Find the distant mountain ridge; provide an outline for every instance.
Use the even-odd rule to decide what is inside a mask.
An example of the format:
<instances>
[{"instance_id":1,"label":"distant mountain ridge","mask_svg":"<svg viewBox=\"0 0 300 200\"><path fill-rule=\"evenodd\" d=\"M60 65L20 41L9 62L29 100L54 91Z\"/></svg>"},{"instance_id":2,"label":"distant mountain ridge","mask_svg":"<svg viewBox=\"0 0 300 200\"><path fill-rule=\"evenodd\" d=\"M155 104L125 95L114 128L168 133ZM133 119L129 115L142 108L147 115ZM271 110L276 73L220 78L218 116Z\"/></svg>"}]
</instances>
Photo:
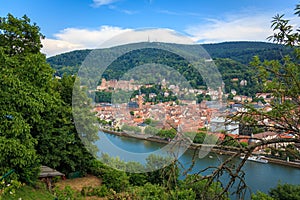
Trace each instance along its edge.
<instances>
[{"instance_id":1,"label":"distant mountain ridge","mask_svg":"<svg viewBox=\"0 0 300 200\"><path fill-rule=\"evenodd\" d=\"M283 55L291 54L291 49L288 48L282 45L270 43L262 42L222 42L224 43L204 44L200 44L210 55L213 59L218 58L229 58L233 60L237 61L243 64L248 64L252 60L253 56L258 55L262 60L267 59L274 59L281 60ZM76 73L76 70L69 68L72 67L76 67L80 66L83 61L88 54L93 50L87 49L85 50L77 50L65 53L50 57L47 60L51 67L57 71L57 75L61 75L64 73L68 73L68 74L72 72Z\"/></svg>"},{"instance_id":2,"label":"distant mountain ridge","mask_svg":"<svg viewBox=\"0 0 300 200\"><path fill-rule=\"evenodd\" d=\"M258 55L261 60L273 60L271 59L281 60L284 55L292 54L292 49L283 45L271 43L261 42L222 42L224 43L208 44L203 44L204 49L209 53L212 58L229 58L242 63L243 64L248 64L252 60L253 56Z\"/></svg>"}]
</instances>

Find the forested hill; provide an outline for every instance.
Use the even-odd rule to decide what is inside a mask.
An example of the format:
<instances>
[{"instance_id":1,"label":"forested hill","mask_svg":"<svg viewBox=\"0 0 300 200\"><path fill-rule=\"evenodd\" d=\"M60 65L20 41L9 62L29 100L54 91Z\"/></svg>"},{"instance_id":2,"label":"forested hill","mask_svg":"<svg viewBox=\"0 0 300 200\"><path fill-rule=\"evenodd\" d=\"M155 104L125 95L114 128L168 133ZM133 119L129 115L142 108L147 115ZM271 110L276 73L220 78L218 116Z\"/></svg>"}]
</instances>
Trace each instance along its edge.
<instances>
[{"instance_id":1,"label":"forested hill","mask_svg":"<svg viewBox=\"0 0 300 200\"><path fill-rule=\"evenodd\" d=\"M267 59L276 59L281 60L283 55L291 54L291 49L285 47L281 45L271 43L259 42L223 42L225 43L207 44L202 44L203 48L208 52L213 59L218 58L229 58L239 62L243 64L248 64L255 55L259 55L262 60ZM71 52L65 53L51 57L47 59L48 63L56 70L57 75L62 75L63 73L72 74L76 73L78 69L82 62L85 58L92 50L77 50Z\"/></svg>"},{"instance_id":2,"label":"forested hill","mask_svg":"<svg viewBox=\"0 0 300 200\"><path fill-rule=\"evenodd\" d=\"M249 66L247 65L256 54L263 60L266 59L274 59L281 60L283 55L291 54L291 49L275 44L260 42L224 42L226 43L210 44L206 44L202 45L214 60L221 74L226 85L226 92L230 92L233 88L235 90L240 94L251 95L251 96L257 92L253 81L254 79L253 72ZM188 67L188 62L178 55L166 51L151 49L145 49L137 50L128 53L115 60L106 70L102 75L107 79L118 79L126 72L134 67L147 63L156 62L156 63L171 66L183 75L190 82L191 86L196 88L205 85L201 76L194 72L192 68ZM85 58L92 50L78 50L51 57L47 59L48 63L56 70L56 75L69 74L76 74L81 64ZM230 81L235 78L248 81L248 85L244 87L241 87L237 84ZM193 48L188 45L183 48Z\"/></svg>"},{"instance_id":3,"label":"forested hill","mask_svg":"<svg viewBox=\"0 0 300 200\"><path fill-rule=\"evenodd\" d=\"M204 49L209 53L212 58L229 58L242 63L243 64L248 64L252 60L253 56L257 55L263 60L281 60L283 55L291 54L292 50L285 46L277 44L272 43L260 42L223 42L225 43L207 44L203 44Z\"/></svg>"},{"instance_id":4,"label":"forested hill","mask_svg":"<svg viewBox=\"0 0 300 200\"><path fill-rule=\"evenodd\" d=\"M56 70L56 75L58 75L60 76L65 73L70 75L71 74L76 74L79 68L79 67L88 54L92 51L90 50L77 50L61 54L51 57L47 58L47 62L51 65L52 68Z\"/></svg>"}]
</instances>

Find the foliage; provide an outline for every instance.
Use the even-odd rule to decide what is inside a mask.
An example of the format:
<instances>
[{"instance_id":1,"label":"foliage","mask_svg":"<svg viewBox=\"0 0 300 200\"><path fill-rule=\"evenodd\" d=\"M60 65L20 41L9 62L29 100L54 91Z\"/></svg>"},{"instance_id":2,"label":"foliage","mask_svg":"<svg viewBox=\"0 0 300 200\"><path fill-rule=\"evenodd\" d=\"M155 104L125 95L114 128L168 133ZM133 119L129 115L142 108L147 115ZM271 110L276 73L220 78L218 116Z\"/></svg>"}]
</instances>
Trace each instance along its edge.
<instances>
[{"instance_id":1,"label":"foliage","mask_svg":"<svg viewBox=\"0 0 300 200\"><path fill-rule=\"evenodd\" d=\"M147 177L149 182L153 184L159 184L159 185L167 187L168 189L172 189L177 185L179 174L179 169L175 160L174 162L171 157L164 157L153 154L152 154L146 158L147 163L146 164L146 169L148 169Z\"/></svg>"},{"instance_id":2,"label":"foliage","mask_svg":"<svg viewBox=\"0 0 300 200\"><path fill-rule=\"evenodd\" d=\"M51 106L51 93L49 90L52 70L46 62L45 57L39 51L41 47L39 28L35 24L31 26L29 18L25 16L19 20L8 13L8 17L0 18L0 96L0 124L0 149L1 159L0 173L3 174L8 170L15 169L16 175L14 178L23 182L32 183L36 180L39 169L39 162L35 147L37 143L36 136L40 130L43 119L44 112L47 106Z\"/></svg>"},{"instance_id":3,"label":"foliage","mask_svg":"<svg viewBox=\"0 0 300 200\"><path fill-rule=\"evenodd\" d=\"M197 175L188 175L182 184L182 188L188 189L192 189L192 191L194 191L196 195L196 199L215 199L217 196L217 199L225 199L227 200L228 198L226 193L220 196L219 196L223 190L220 183L219 182L215 182L207 188L206 185L208 180L204 179L202 181L201 176Z\"/></svg>"},{"instance_id":4,"label":"foliage","mask_svg":"<svg viewBox=\"0 0 300 200\"><path fill-rule=\"evenodd\" d=\"M24 185L17 189L16 189L14 194L7 194L3 196L3 200L17 200L15 199L30 200L34 199L44 200L55 199L55 196L52 194L46 188L34 188L30 186L26 185ZM1 200L1 196L0 198Z\"/></svg>"},{"instance_id":5,"label":"foliage","mask_svg":"<svg viewBox=\"0 0 300 200\"><path fill-rule=\"evenodd\" d=\"M159 185L148 183L141 187L135 187L131 189L130 193L133 199L151 199L158 200L160 199L165 200L170 200L168 199L175 200L192 200L196 199L196 197L195 192L190 189L185 189L177 188L168 192L166 188Z\"/></svg>"},{"instance_id":6,"label":"foliage","mask_svg":"<svg viewBox=\"0 0 300 200\"><path fill-rule=\"evenodd\" d=\"M83 197L89 196L93 196L104 197L109 195L110 193L110 192L106 186L107 185L100 185L102 186L94 187L89 186L87 187L88 186L83 187L81 191L81 195L85 196Z\"/></svg>"},{"instance_id":7,"label":"foliage","mask_svg":"<svg viewBox=\"0 0 300 200\"><path fill-rule=\"evenodd\" d=\"M17 189L21 188L22 184L18 181L14 180L9 180L3 179L2 181L1 179L0 186L0 200L7 198L4 196L15 196L16 190L19 190Z\"/></svg>"},{"instance_id":8,"label":"foliage","mask_svg":"<svg viewBox=\"0 0 300 200\"><path fill-rule=\"evenodd\" d=\"M255 94L260 90L259 86L255 80L255 71L248 65L243 64L231 59L227 58L218 58L214 60L214 61L222 75L222 80L224 81L225 87L225 92L230 94L231 90L235 90L237 94L242 95L250 96L255 96ZM241 84L241 81L246 81L246 85ZM234 79L238 79L235 82Z\"/></svg>"},{"instance_id":9,"label":"foliage","mask_svg":"<svg viewBox=\"0 0 300 200\"><path fill-rule=\"evenodd\" d=\"M211 99L210 95L206 94L208 95L201 94L197 94L199 95L196 95L197 101L197 103L201 103L203 100L210 101Z\"/></svg>"},{"instance_id":10,"label":"foliage","mask_svg":"<svg viewBox=\"0 0 300 200\"><path fill-rule=\"evenodd\" d=\"M201 131L197 132L188 132L184 133L185 135L191 139L193 139L193 143L201 144L204 143L205 138L206 139L206 143L211 143L209 144L217 143L215 142L219 139L214 135L212 134L208 134Z\"/></svg>"},{"instance_id":11,"label":"foliage","mask_svg":"<svg viewBox=\"0 0 300 200\"><path fill-rule=\"evenodd\" d=\"M8 14L7 17L0 17L0 27L1 33L0 35L1 47L4 47L5 53L10 56L14 56L14 55L31 53L34 54L39 53L42 46L40 39L45 37L40 33L40 28L36 24L30 25L30 19L25 15L20 19L15 18L12 14Z\"/></svg>"},{"instance_id":12,"label":"foliage","mask_svg":"<svg viewBox=\"0 0 300 200\"><path fill-rule=\"evenodd\" d=\"M293 134L298 137L300 133L299 127L300 105L299 93L300 95L300 69L299 65L300 51L295 45L298 45L300 40L300 30L298 29L294 32L294 27L290 25L289 20L284 19L284 15L276 15L273 19L272 26L274 33L269 39L281 44L288 46L294 50L294 57L286 56L281 60L266 60L262 61L259 57L255 56L251 64L252 67L257 69L256 81L261 85L264 92L270 93L273 100L270 102L271 110L267 111L260 109L256 109L250 106L247 106L247 111L240 113L236 116L237 121L239 121L245 124L253 125L257 125L258 122L268 130L280 133L284 132ZM298 5L295 10L297 15L299 16L300 7Z\"/></svg>"},{"instance_id":13,"label":"foliage","mask_svg":"<svg viewBox=\"0 0 300 200\"><path fill-rule=\"evenodd\" d=\"M66 76L59 80L53 78L53 71L50 66L46 61L45 55L40 52L42 35L39 31L39 27L35 24L30 24L30 19L26 16L19 19L9 14L5 17L0 19L0 99L0 148L1 160L0 173L1 175L14 168L15 172L10 178L24 182L29 184L34 183L37 178L41 164L54 168L66 173L78 170L87 172L91 158L84 148L79 138L73 122L71 110L74 78Z\"/></svg>"},{"instance_id":14,"label":"foliage","mask_svg":"<svg viewBox=\"0 0 300 200\"><path fill-rule=\"evenodd\" d=\"M259 109L255 108L251 105L245 105L243 110L236 113L228 118L232 121L236 121L247 126L261 127L266 131L271 131L279 134L286 133L290 134L291 138L278 137L268 140L260 140L244 148L239 147L238 152L229 159L221 164L214 172L212 177L217 174L224 173L225 170L232 174L242 174L239 176L232 176L226 187L228 189L237 178L243 186L236 190L240 192L245 189L244 180L244 172L240 170L246 161L247 157L251 155L255 148L264 145L272 145L285 142L299 142L300 130L299 131L300 111L300 100L299 96L300 92L300 69L299 64L300 52L298 47L300 39L300 30L293 27L288 20L284 19L284 15L276 15L273 19L271 27L273 28L274 33L269 39L286 46L294 51L294 56L285 56L281 59L260 61L262 60L257 56L254 57L251 65L256 71L255 80L260 87L262 92L270 93L272 100L269 104L269 109ZM290 194L287 199L290 199L296 197L295 199L299 198L297 192L293 192L295 187L288 187L279 185L279 189L283 189L283 196L279 196L276 191L272 190L270 193L274 194L274 197L280 199ZM226 163L240 155L240 151L248 155L241 161L239 165L232 170L228 170ZM284 156L285 151L282 149L271 149L271 154L274 155ZM300 9L300 5L296 5L296 13L299 18ZM290 191L285 193L285 190Z\"/></svg>"},{"instance_id":15,"label":"foliage","mask_svg":"<svg viewBox=\"0 0 300 200\"><path fill-rule=\"evenodd\" d=\"M300 185L284 184L278 183L278 184L275 188L271 188L269 191L269 195L259 191L255 194L252 194L251 199L254 200L295 200L300 198Z\"/></svg>"},{"instance_id":16,"label":"foliage","mask_svg":"<svg viewBox=\"0 0 300 200\"><path fill-rule=\"evenodd\" d=\"M278 187L272 188L269 192L271 197L275 198L273 199L288 200L295 200L300 199L300 185L282 184L279 183L277 186Z\"/></svg>"},{"instance_id":17,"label":"foliage","mask_svg":"<svg viewBox=\"0 0 300 200\"><path fill-rule=\"evenodd\" d=\"M192 200L196 199L196 193L191 189L176 189L170 192L170 194L169 199L174 200Z\"/></svg>"},{"instance_id":18,"label":"foliage","mask_svg":"<svg viewBox=\"0 0 300 200\"><path fill-rule=\"evenodd\" d=\"M147 178L147 174L145 173L136 173L132 172L134 173L127 173L127 174L129 177L129 181L130 185L135 186L142 186L146 183L148 179Z\"/></svg>"},{"instance_id":19,"label":"foliage","mask_svg":"<svg viewBox=\"0 0 300 200\"><path fill-rule=\"evenodd\" d=\"M71 186L67 186L62 190L58 188L56 188L54 189L54 193L57 198L57 199L62 200L77 200L81 199L80 194L81 193L77 192L70 187Z\"/></svg>"},{"instance_id":20,"label":"foliage","mask_svg":"<svg viewBox=\"0 0 300 200\"><path fill-rule=\"evenodd\" d=\"M155 126L154 124L157 122L153 120L154 119L148 118L146 119L145 119L143 123L144 123L148 125Z\"/></svg>"},{"instance_id":21,"label":"foliage","mask_svg":"<svg viewBox=\"0 0 300 200\"><path fill-rule=\"evenodd\" d=\"M222 42L224 43L208 44L202 44L203 48L209 53L212 58L228 58L239 62L243 64L248 64L252 59L256 55L260 55L263 60L271 60L269 59L281 60L283 55L287 55L291 53L291 49L284 47L286 46L262 42ZM85 58L92 50L77 50L71 52L65 53L48 58L47 60L53 68L57 70L57 75L63 75L64 71L62 69L64 66L73 67L75 72L70 75L77 73L79 67Z\"/></svg>"},{"instance_id":22,"label":"foliage","mask_svg":"<svg viewBox=\"0 0 300 200\"><path fill-rule=\"evenodd\" d=\"M271 43L259 42L222 42L224 43L210 44L204 44L203 46L211 56L213 58L228 58L239 62L246 65L252 60L253 56L260 55L263 61L264 60L270 60L274 59L276 60L280 60L282 59L282 55L287 55L291 53L291 49L286 47L283 45L279 45Z\"/></svg>"},{"instance_id":23,"label":"foliage","mask_svg":"<svg viewBox=\"0 0 300 200\"><path fill-rule=\"evenodd\" d=\"M130 126L126 124L125 123L122 127L122 130L136 133L141 133L141 129L139 127L135 126Z\"/></svg>"},{"instance_id":24,"label":"foliage","mask_svg":"<svg viewBox=\"0 0 300 200\"><path fill-rule=\"evenodd\" d=\"M101 175L103 182L108 188L112 189L117 192L122 192L126 190L129 186L129 178L125 172L123 171L116 170L112 168L108 168L105 170L103 170Z\"/></svg>"},{"instance_id":25,"label":"foliage","mask_svg":"<svg viewBox=\"0 0 300 200\"><path fill-rule=\"evenodd\" d=\"M161 129L157 132L157 136L159 136L163 138L169 138L171 139L175 137L177 133L175 129L171 128L172 129Z\"/></svg>"},{"instance_id":26,"label":"foliage","mask_svg":"<svg viewBox=\"0 0 300 200\"><path fill-rule=\"evenodd\" d=\"M225 135L225 139L224 137L223 141L221 141L221 145L225 146L240 147L241 147L240 143L232 137L227 135Z\"/></svg>"},{"instance_id":27,"label":"foliage","mask_svg":"<svg viewBox=\"0 0 300 200\"><path fill-rule=\"evenodd\" d=\"M11 113L11 118L3 117L0 121L0 150L1 154L0 161L1 164L0 169L0 174L3 175L10 170L15 170L15 173L11 174L9 178L18 180L29 183L34 183L37 177L39 170L38 158L34 146L37 140L34 140L30 134L30 130L28 124L25 123L21 116L17 113ZM8 114L0 111L0 115L4 116Z\"/></svg>"},{"instance_id":28,"label":"foliage","mask_svg":"<svg viewBox=\"0 0 300 200\"><path fill-rule=\"evenodd\" d=\"M146 169L157 169L147 173L147 176L138 176L105 167L97 162L89 162L91 155L85 151L81 142L80 136L90 137L88 141L93 141L97 138L93 127L84 126L86 122L93 118L93 113L90 113L89 101L83 88L80 88L78 81L73 88L74 80L71 76L65 76L60 80L53 79L52 71L46 61L45 56L39 52L41 47L39 28L35 24L30 26L30 20L25 16L21 19L17 19L8 14L7 18L0 18L0 117L0 145L1 163L0 170L2 174L11 169L16 169L16 174L11 178L30 183L35 181L40 163L46 164L66 172L89 169L103 178L103 182L108 188L120 193L118 199L123 195L128 196L127 190L131 185L138 185L136 194L141 195L143 199L148 196L161 198L191 198L195 195L197 199L211 199L219 195L220 199L227 199L226 187L224 192L219 182L212 182L196 175L188 176L180 186L180 190L176 190L179 184L178 178L179 170L175 161L170 165L166 165L170 160L152 155L147 158ZM289 57L275 61L261 61L257 56L252 63L252 67L258 67L259 73L253 83L263 85L266 92L271 92L274 98L271 103L272 111L267 112L249 107L247 112L236 116L235 121L251 123L268 120L274 122L275 126L267 127L280 132L288 131L299 137L299 68L298 62ZM121 77L123 71L127 71L130 67L146 63L158 58L158 63L172 66L187 78L193 87L197 87L203 84L203 80L194 73L193 69L187 68L188 64L182 58L164 51L155 52L151 48L129 53L121 57L108 68L104 75L108 79ZM275 30L274 41L292 46L299 43L299 36L282 16L275 16L272 26ZM281 185L269 192L273 198L280 198L299 199L299 186L292 186ZM71 115L72 95L72 89L78 92L78 100L74 112L82 117L80 122L85 129L78 135L74 125L74 120ZM221 59L216 62L225 63L230 63L225 67L236 66L235 70L224 75L229 76L235 76L236 71L241 70L248 73L246 67L230 60ZM62 191L58 190L56 192L59 199L74 199L77 195L69 187ZM128 164L116 161L115 165L125 168L139 168L143 167L132 163ZM163 130L158 134L162 137L172 138L176 134L169 130ZM296 47L295 58L300 59L300 52ZM237 145L229 138L226 145ZM251 73L242 78L250 81ZM107 190L103 189L99 191L103 195ZM86 108L80 113L78 109L82 107ZM295 12L299 15L300 5ZM239 87L233 84L229 89ZM279 46L269 44L270 48ZM250 153L252 146L246 148ZM234 178L239 173L234 171ZM284 47L280 46L281 50L286 51ZM248 91L249 95L255 91ZM85 132L92 133L87 136ZM215 176L210 176L215 180ZM145 188L141 186L145 183Z\"/></svg>"},{"instance_id":29,"label":"foliage","mask_svg":"<svg viewBox=\"0 0 300 200\"><path fill-rule=\"evenodd\" d=\"M155 135L158 133L159 133L160 129L150 126L148 126L144 129L144 133L146 134Z\"/></svg>"},{"instance_id":30,"label":"foliage","mask_svg":"<svg viewBox=\"0 0 300 200\"><path fill-rule=\"evenodd\" d=\"M175 187L178 181L179 169L175 161L168 157L164 157L157 155L153 154L149 155L146 159L147 162L145 166L135 162L124 162L118 158L112 158L106 154L101 155L101 162L97 161L93 162L93 172L102 178L104 183L107 187L112 189L117 192L126 190L129 185L138 186L144 185L147 181L153 184L158 184L167 188L172 189ZM101 163L109 164L109 166L106 166ZM141 172L149 171L145 173L141 173Z\"/></svg>"},{"instance_id":31,"label":"foliage","mask_svg":"<svg viewBox=\"0 0 300 200\"><path fill-rule=\"evenodd\" d=\"M215 64L219 69L225 83L225 90L228 94L233 88L240 94L254 96L258 89L254 77L253 69L247 65L254 55L260 55L262 59L275 59L282 60L281 55L288 55L291 53L291 49L281 45L259 42L226 42L228 43L210 44L204 44L203 46L215 60ZM187 79L193 88L200 88L205 86L201 76L193 68L188 65L187 61L175 54L162 50L153 49L149 48L130 52L120 57L111 64L106 70L103 75L106 79L120 79L124 74L126 72L134 67L148 63L153 63L166 65L171 67L176 70ZM65 72L76 72L84 59L90 52L89 50L83 50L81 51L75 51L48 58L48 61L55 70L57 70L56 73L61 75ZM146 94L145 99L146 102L156 102L172 100L176 101L176 96L172 95L165 97L161 94L162 89L159 92L155 91L156 87L148 88L142 86L141 93ZM109 94L101 91L96 97L97 102L110 102L108 98ZM146 80L139 80L145 83L151 83L152 77L147 77ZM247 86L242 86L238 83L242 80L247 80ZM139 75L137 71L132 78L139 79L144 76ZM154 98L149 98L150 91L158 96ZM239 82L232 82L231 78L239 78ZM172 77L172 74L165 74L165 77ZM184 48L194 48L192 47L184 46ZM138 94L137 90L134 94Z\"/></svg>"},{"instance_id":32,"label":"foliage","mask_svg":"<svg viewBox=\"0 0 300 200\"><path fill-rule=\"evenodd\" d=\"M256 194L252 194L251 196L251 200L273 200L275 199L266 194L262 192L258 191Z\"/></svg>"},{"instance_id":33,"label":"foliage","mask_svg":"<svg viewBox=\"0 0 300 200\"><path fill-rule=\"evenodd\" d=\"M147 182L144 186L135 188L133 192L136 199L153 200L167 200L168 198L168 196L165 191L165 188L159 185L148 183Z\"/></svg>"},{"instance_id":34,"label":"foliage","mask_svg":"<svg viewBox=\"0 0 300 200\"><path fill-rule=\"evenodd\" d=\"M99 139L98 136L98 128L94 125L97 124L97 119L92 111L91 113L92 108L90 104L91 100L87 95L86 88L80 86L80 81L77 77L67 76L63 76L60 82L62 87L66 89L59 90L68 94L72 94L72 98L70 97L66 99L65 106L67 108L66 113L70 120L63 124L68 125L69 129L68 135L73 137L74 139L68 142L67 146L70 148L68 150L72 152L71 158L76 162L71 163L76 165L73 167L72 171L81 170L79 171L85 172L88 168L89 163L92 158L92 155L95 155L98 150L96 146L92 143ZM61 96L66 96L63 92Z\"/></svg>"},{"instance_id":35,"label":"foliage","mask_svg":"<svg viewBox=\"0 0 300 200\"><path fill-rule=\"evenodd\" d=\"M47 57L47 62L51 64L51 67L55 69L56 71L55 75L59 76L63 76L65 74L69 75L73 75L77 73L79 68L87 55L92 51L90 50L78 50L58 55L48 58Z\"/></svg>"},{"instance_id":36,"label":"foliage","mask_svg":"<svg viewBox=\"0 0 300 200\"><path fill-rule=\"evenodd\" d=\"M95 92L95 102L98 103L111 103L112 99L112 92L104 91L99 91Z\"/></svg>"}]
</instances>

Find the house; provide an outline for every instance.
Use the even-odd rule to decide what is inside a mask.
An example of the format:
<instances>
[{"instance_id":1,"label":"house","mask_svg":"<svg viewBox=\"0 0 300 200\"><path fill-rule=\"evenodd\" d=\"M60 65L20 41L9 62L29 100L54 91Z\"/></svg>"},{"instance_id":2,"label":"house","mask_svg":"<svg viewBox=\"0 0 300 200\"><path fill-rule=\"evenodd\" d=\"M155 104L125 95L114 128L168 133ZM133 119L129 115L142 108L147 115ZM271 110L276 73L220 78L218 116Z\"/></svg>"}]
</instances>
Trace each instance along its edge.
<instances>
[{"instance_id":1,"label":"house","mask_svg":"<svg viewBox=\"0 0 300 200\"><path fill-rule=\"evenodd\" d=\"M240 82L240 86L247 86L247 80L241 80Z\"/></svg>"},{"instance_id":2,"label":"house","mask_svg":"<svg viewBox=\"0 0 300 200\"><path fill-rule=\"evenodd\" d=\"M213 132L217 132L226 131L236 135L238 135L239 129L239 123L237 122L233 122L225 121L227 120L223 117L215 117L211 119L210 124L210 130Z\"/></svg>"},{"instance_id":3,"label":"house","mask_svg":"<svg viewBox=\"0 0 300 200\"><path fill-rule=\"evenodd\" d=\"M254 135L254 138L257 140L253 141L257 143L260 142L262 140L264 141L274 139L285 139L283 138L287 139L295 137L294 136L290 134L284 134L286 133L280 134L275 132L271 132L270 131L266 132L260 133ZM279 143L269 144L265 146L260 147L262 148L271 147L279 148L277 147L285 147L290 144L293 144L293 142L281 142Z\"/></svg>"}]
</instances>

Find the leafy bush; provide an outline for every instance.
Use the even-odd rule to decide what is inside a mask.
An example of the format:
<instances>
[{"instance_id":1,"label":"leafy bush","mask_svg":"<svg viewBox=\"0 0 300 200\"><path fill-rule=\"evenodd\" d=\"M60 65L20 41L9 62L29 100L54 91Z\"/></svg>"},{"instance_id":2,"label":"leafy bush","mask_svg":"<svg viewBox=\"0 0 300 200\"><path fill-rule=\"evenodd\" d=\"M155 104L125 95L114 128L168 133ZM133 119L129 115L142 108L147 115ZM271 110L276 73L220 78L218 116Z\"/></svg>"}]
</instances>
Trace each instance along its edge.
<instances>
[{"instance_id":1,"label":"leafy bush","mask_svg":"<svg viewBox=\"0 0 300 200\"><path fill-rule=\"evenodd\" d=\"M144 186L140 187L136 187L133 192L133 194L136 199L151 200L167 200L168 198L168 196L166 192L165 193L165 188L161 186L148 183L147 182Z\"/></svg>"},{"instance_id":2,"label":"leafy bush","mask_svg":"<svg viewBox=\"0 0 300 200\"><path fill-rule=\"evenodd\" d=\"M1 200L4 195L14 195L17 189L21 187L23 185L18 181L14 180L6 181L3 179L0 183L0 200Z\"/></svg>"},{"instance_id":3,"label":"leafy bush","mask_svg":"<svg viewBox=\"0 0 300 200\"><path fill-rule=\"evenodd\" d=\"M266 194L262 192L258 191L256 194L252 194L251 196L251 200L273 200L275 199Z\"/></svg>"},{"instance_id":4,"label":"leafy bush","mask_svg":"<svg viewBox=\"0 0 300 200\"><path fill-rule=\"evenodd\" d=\"M202 180L201 181L201 177L198 175L188 175L186 179L182 182L181 188L184 189L190 189L195 192L196 196L196 199L215 199L217 196L218 198L216 199L222 200L228 200L227 193L226 193L221 196L218 195L222 192L222 188L220 183L218 182L214 182L207 190L206 186L205 188L207 181L206 179Z\"/></svg>"},{"instance_id":5,"label":"leafy bush","mask_svg":"<svg viewBox=\"0 0 300 200\"><path fill-rule=\"evenodd\" d=\"M69 186L67 186L62 190L58 189L60 188L55 188L54 191L54 193L57 198L57 199L62 200L76 200L74 199L78 200L81 199L80 194L79 194L75 191Z\"/></svg>"},{"instance_id":6,"label":"leafy bush","mask_svg":"<svg viewBox=\"0 0 300 200\"><path fill-rule=\"evenodd\" d=\"M149 126L148 126L144 129L144 133L146 134L155 135L161 130L156 128L155 127Z\"/></svg>"},{"instance_id":7,"label":"leafy bush","mask_svg":"<svg viewBox=\"0 0 300 200\"><path fill-rule=\"evenodd\" d=\"M300 185L282 184L278 184L276 188L272 188L269 193L271 194L269 195L275 199L286 200L299 200L300 198Z\"/></svg>"},{"instance_id":8,"label":"leafy bush","mask_svg":"<svg viewBox=\"0 0 300 200\"><path fill-rule=\"evenodd\" d=\"M110 192L106 186L105 185L101 185L103 186L95 187L94 188L90 186L86 187L83 187L81 191L81 194L84 196L93 196L104 197L109 195L110 193Z\"/></svg>"},{"instance_id":9,"label":"leafy bush","mask_svg":"<svg viewBox=\"0 0 300 200\"><path fill-rule=\"evenodd\" d=\"M109 168L105 170L103 170L102 178L103 182L108 188L112 189L118 193L118 192L122 192L126 190L129 186L129 178L125 172Z\"/></svg>"},{"instance_id":10,"label":"leafy bush","mask_svg":"<svg viewBox=\"0 0 300 200\"><path fill-rule=\"evenodd\" d=\"M182 190L175 190L171 191L171 193L169 197L170 200L192 200L196 199L196 193L191 189L186 189Z\"/></svg>"}]
</instances>

